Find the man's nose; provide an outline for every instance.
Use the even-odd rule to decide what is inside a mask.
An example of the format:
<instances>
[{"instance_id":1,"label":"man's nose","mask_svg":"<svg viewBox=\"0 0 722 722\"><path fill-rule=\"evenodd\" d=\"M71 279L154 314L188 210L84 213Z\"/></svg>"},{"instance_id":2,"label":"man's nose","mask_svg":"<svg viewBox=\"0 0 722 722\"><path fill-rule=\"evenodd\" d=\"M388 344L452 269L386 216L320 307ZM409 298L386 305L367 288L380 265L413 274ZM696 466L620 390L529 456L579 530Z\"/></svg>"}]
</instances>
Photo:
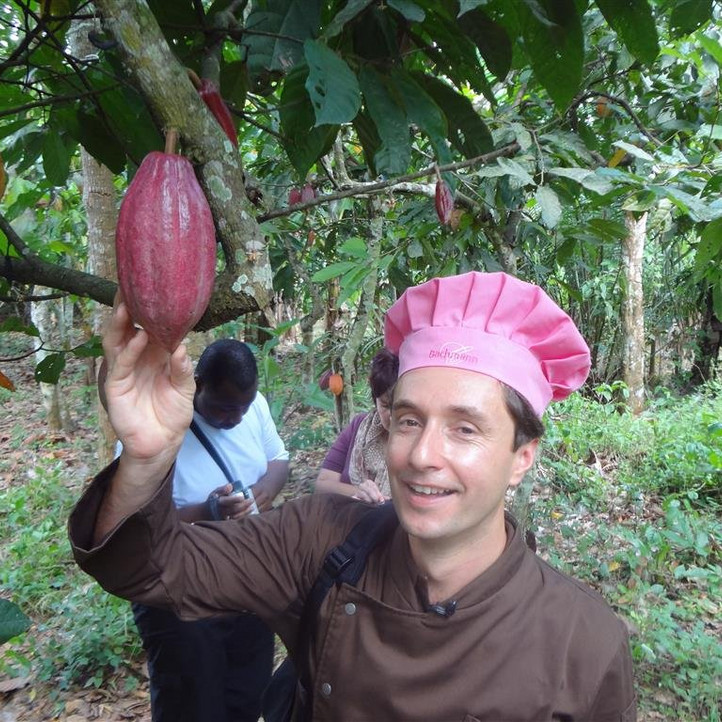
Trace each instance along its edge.
<instances>
[{"instance_id":1,"label":"man's nose","mask_svg":"<svg viewBox=\"0 0 722 722\"><path fill-rule=\"evenodd\" d=\"M444 447L444 439L442 430L432 423L426 424L416 438L412 449L411 450L409 461L415 467L420 469L427 468L438 468L442 465L444 457L443 451Z\"/></svg>"}]
</instances>

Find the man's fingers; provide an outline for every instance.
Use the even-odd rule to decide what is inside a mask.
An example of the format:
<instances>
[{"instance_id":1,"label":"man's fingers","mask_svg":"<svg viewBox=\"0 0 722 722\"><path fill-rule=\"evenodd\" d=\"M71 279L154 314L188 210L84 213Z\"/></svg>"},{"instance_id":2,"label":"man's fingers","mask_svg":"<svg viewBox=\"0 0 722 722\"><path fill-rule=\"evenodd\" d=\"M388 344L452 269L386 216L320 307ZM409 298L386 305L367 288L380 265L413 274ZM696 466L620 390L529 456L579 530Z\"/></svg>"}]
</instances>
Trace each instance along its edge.
<instances>
[{"instance_id":1,"label":"man's fingers","mask_svg":"<svg viewBox=\"0 0 722 722\"><path fill-rule=\"evenodd\" d=\"M191 389L191 393L195 391L195 383L193 377L193 371L192 364L185 345L181 344L173 353L170 358L170 369L171 383L177 387L187 387Z\"/></svg>"}]
</instances>

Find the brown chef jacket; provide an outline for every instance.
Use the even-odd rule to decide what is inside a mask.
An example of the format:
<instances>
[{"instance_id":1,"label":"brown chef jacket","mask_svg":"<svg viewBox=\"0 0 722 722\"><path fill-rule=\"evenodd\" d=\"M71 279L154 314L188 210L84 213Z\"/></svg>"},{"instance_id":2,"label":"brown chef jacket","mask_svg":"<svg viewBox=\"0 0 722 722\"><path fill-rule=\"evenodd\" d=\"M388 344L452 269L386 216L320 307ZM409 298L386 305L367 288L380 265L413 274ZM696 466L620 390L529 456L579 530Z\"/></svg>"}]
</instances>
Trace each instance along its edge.
<instances>
[{"instance_id":1,"label":"brown chef jacket","mask_svg":"<svg viewBox=\"0 0 722 722\"><path fill-rule=\"evenodd\" d=\"M507 548L492 566L455 596L456 608L449 617L426 610L426 585L411 556L406 533L399 527L388 542L372 553L357 587L333 589L321 607L319 631L308 660L314 685L313 720L332 722L459 722L624 721L636 719L631 662L625 628L598 594L547 565L527 548L512 519L507 519ZM328 550L341 542L366 507L341 495L311 495L283 505L280 509L236 522L179 523L172 503L170 478L145 507L119 525L100 546L93 548L91 539L98 507L114 464L96 478L72 512L68 528L77 562L112 594L172 609L184 619L244 609L257 613L292 648L302 605Z\"/></svg>"}]
</instances>

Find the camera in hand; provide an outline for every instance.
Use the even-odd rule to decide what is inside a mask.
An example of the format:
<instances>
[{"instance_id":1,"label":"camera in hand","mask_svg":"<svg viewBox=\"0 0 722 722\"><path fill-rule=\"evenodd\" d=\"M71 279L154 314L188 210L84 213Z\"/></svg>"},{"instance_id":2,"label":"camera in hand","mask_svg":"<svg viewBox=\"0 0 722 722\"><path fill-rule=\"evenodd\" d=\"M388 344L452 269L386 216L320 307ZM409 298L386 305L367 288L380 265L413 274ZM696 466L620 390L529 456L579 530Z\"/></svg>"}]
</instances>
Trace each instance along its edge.
<instances>
[{"instance_id":1,"label":"camera in hand","mask_svg":"<svg viewBox=\"0 0 722 722\"><path fill-rule=\"evenodd\" d=\"M250 512L252 514L258 514L259 512L252 490L244 485L242 481L237 480L232 483L232 495L242 495L243 497L252 501Z\"/></svg>"}]
</instances>

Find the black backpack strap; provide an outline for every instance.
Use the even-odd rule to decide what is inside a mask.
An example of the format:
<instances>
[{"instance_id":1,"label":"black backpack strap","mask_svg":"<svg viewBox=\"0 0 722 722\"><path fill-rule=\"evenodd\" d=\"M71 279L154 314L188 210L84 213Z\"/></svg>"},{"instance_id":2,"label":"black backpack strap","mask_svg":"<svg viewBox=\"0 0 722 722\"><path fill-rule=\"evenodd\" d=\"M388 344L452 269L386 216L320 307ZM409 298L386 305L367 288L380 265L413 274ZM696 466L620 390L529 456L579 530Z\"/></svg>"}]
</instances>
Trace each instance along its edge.
<instances>
[{"instance_id":1,"label":"black backpack strap","mask_svg":"<svg viewBox=\"0 0 722 722\"><path fill-rule=\"evenodd\" d=\"M210 440L202 430L195 420L190 423L190 428L221 470L229 483L233 484L234 478L223 460L220 456Z\"/></svg>"},{"instance_id":2,"label":"black backpack strap","mask_svg":"<svg viewBox=\"0 0 722 722\"><path fill-rule=\"evenodd\" d=\"M299 634L294 657L299 663L299 678L308 695L304 703L306 717L310 716L311 702L311 687L304 661L307 655L311 640L315 635L320 608L332 585L344 583L355 585L363 572L370 552L391 534L399 523L391 501L379 506L372 508L355 524L342 544L328 552L321 570L305 602L299 625ZM305 719L302 713L301 719Z\"/></svg>"}]
</instances>

